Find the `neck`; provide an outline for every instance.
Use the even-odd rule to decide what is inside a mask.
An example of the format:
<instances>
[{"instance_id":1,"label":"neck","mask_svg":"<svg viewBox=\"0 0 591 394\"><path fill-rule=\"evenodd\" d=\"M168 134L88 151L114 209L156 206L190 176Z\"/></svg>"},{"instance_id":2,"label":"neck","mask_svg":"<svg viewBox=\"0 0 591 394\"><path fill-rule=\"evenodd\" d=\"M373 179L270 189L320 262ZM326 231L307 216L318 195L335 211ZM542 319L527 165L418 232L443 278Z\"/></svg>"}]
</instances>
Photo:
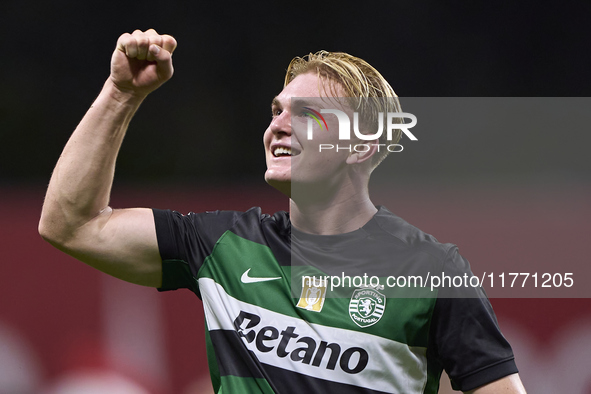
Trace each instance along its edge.
<instances>
[{"instance_id":1,"label":"neck","mask_svg":"<svg viewBox=\"0 0 591 394\"><path fill-rule=\"evenodd\" d=\"M354 231L364 226L375 214L377 210L369 197L367 186L356 188L351 185L337 193L321 195L317 193L297 193L302 195L313 196L313 198L306 198L292 195L290 202L290 218L294 227L303 232L321 235L329 235L340 234Z\"/></svg>"}]
</instances>

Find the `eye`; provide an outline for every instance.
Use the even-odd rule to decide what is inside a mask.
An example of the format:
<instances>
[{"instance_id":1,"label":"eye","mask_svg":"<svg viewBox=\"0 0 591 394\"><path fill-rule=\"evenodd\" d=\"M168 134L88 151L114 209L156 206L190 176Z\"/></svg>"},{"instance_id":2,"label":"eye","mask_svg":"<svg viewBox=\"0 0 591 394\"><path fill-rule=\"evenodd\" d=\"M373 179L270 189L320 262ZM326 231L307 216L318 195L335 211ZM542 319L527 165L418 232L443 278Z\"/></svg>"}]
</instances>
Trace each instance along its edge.
<instances>
[{"instance_id":1,"label":"eye","mask_svg":"<svg viewBox=\"0 0 591 394\"><path fill-rule=\"evenodd\" d=\"M272 117L276 117L280 115L282 112L282 110L278 108L272 108Z\"/></svg>"}]
</instances>

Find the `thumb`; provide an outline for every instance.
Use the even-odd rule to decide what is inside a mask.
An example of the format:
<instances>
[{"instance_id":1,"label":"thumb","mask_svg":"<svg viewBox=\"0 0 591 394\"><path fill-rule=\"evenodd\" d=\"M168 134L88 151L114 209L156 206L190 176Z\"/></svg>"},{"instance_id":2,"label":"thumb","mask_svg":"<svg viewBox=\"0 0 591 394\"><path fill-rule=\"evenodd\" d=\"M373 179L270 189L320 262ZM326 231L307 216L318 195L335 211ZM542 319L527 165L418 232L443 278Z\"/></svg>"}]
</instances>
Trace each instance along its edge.
<instances>
[{"instance_id":1,"label":"thumb","mask_svg":"<svg viewBox=\"0 0 591 394\"><path fill-rule=\"evenodd\" d=\"M167 79L171 77L173 73L172 56L170 52L157 45L153 44L149 48L147 59L149 61L155 61L161 71L161 74L167 78Z\"/></svg>"}]
</instances>

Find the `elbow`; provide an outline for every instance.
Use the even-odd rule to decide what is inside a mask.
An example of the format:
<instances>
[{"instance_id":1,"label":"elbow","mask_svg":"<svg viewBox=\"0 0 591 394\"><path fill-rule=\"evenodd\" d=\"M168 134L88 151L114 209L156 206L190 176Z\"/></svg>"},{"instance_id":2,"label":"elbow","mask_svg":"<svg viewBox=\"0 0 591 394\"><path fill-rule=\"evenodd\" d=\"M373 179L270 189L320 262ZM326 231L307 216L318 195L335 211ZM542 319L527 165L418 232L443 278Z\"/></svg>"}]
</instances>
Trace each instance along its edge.
<instances>
[{"instance_id":1,"label":"elbow","mask_svg":"<svg viewBox=\"0 0 591 394\"><path fill-rule=\"evenodd\" d=\"M38 231L41 238L48 242L52 244L56 243L58 237L56 236L55 231L52 231L51 226L47 221L47 220L42 219L44 218L42 217L38 225Z\"/></svg>"},{"instance_id":2,"label":"elbow","mask_svg":"<svg viewBox=\"0 0 591 394\"><path fill-rule=\"evenodd\" d=\"M38 226L38 232L42 239L57 247L64 246L67 241L75 232L74 228L71 223L72 214L57 204L48 204L46 200L42 208Z\"/></svg>"},{"instance_id":3,"label":"elbow","mask_svg":"<svg viewBox=\"0 0 591 394\"><path fill-rule=\"evenodd\" d=\"M65 244L65 240L67 239L66 232L57 225L51 221L46 218L42 215L38 225L38 230L39 234L44 240L48 242L54 246L58 247Z\"/></svg>"},{"instance_id":4,"label":"elbow","mask_svg":"<svg viewBox=\"0 0 591 394\"><path fill-rule=\"evenodd\" d=\"M54 208L48 209L44 206L38 225L38 233L43 239L59 249L63 251L76 247L81 240L85 242L91 242L94 235L98 235L97 227L92 225L89 227L89 223L94 221L73 212L60 209L58 210Z\"/></svg>"},{"instance_id":5,"label":"elbow","mask_svg":"<svg viewBox=\"0 0 591 394\"><path fill-rule=\"evenodd\" d=\"M42 208L40 217L38 225L38 232L42 239L50 243L55 244L57 237L56 235L58 226L56 226L55 215L52 215L52 210L48 206L47 201L45 201Z\"/></svg>"}]
</instances>

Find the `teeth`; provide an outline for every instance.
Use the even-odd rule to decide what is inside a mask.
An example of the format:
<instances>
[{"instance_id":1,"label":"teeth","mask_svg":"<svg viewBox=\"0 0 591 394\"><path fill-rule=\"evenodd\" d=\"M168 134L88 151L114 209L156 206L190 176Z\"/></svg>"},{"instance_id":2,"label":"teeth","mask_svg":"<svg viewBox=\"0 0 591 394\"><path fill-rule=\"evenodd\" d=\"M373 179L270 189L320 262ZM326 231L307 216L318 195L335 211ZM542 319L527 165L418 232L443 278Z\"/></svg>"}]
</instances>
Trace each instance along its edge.
<instances>
[{"instance_id":1,"label":"teeth","mask_svg":"<svg viewBox=\"0 0 591 394\"><path fill-rule=\"evenodd\" d=\"M292 152L290 148L281 147L277 147L274 151L273 153L275 157L284 156L291 156Z\"/></svg>"}]
</instances>

